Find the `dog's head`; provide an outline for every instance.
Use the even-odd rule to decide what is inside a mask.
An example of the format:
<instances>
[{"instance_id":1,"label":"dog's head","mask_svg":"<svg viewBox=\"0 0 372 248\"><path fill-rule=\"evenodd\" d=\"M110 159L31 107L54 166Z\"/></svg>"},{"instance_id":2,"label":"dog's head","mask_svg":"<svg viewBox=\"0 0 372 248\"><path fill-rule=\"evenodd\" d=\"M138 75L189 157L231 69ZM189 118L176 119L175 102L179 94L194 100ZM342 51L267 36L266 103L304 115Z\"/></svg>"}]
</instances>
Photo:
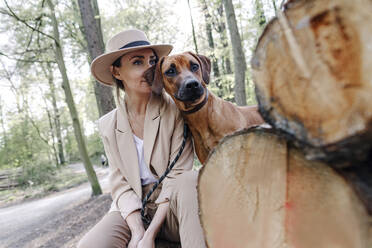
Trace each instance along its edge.
<instances>
[{"instance_id":1,"label":"dog's head","mask_svg":"<svg viewBox=\"0 0 372 248\"><path fill-rule=\"evenodd\" d=\"M210 65L210 61L207 57L190 52L186 52L181 54L162 57L156 65L148 69L144 74L144 76L147 81L152 87L153 92L160 94L164 88L168 94L170 94L175 100L190 104L198 103L202 98L206 90L206 86L209 82L211 66Z\"/></svg>"}]
</instances>

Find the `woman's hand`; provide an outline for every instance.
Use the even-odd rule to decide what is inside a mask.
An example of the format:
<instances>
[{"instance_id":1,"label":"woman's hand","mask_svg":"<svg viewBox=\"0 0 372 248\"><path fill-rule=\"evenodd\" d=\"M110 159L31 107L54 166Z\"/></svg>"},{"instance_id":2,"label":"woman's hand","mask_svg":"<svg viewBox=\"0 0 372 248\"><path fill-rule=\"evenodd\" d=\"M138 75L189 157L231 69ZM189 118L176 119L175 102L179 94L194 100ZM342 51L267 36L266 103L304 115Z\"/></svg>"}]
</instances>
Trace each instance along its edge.
<instances>
[{"instance_id":1,"label":"woman's hand","mask_svg":"<svg viewBox=\"0 0 372 248\"><path fill-rule=\"evenodd\" d=\"M139 246L140 242L143 238L144 234L133 234L131 237L131 239L129 243L128 244L128 248L137 248L142 246Z\"/></svg>"},{"instance_id":2,"label":"woman's hand","mask_svg":"<svg viewBox=\"0 0 372 248\"><path fill-rule=\"evenodd\" d=\"M153 235L147 235L147 233L145 233L145 234L141 240L138 244L137 248L155 248L155 236Z\"/></svg>"},{"instance_id":3,"label":"woman's hand","mask_svg":"<svg viewBox=\"0 0 372 248\"><path fill-rule=\"evenodd\" d=\"M165 219L166 215L169 210L169 202L166 202L159 204L156 212L149 226L140 242L139 242L137 247L140 248L155 248L155 239L157 234L160 230L161 226L163 223Z\"/></svg>"},{"instance_id":4,"label":"woman's hand","mask_svg":"<svg viewBox=\"0 0 372 248\"><path fill-rule=\"evenodd\" d=\"M126 221L131 231L131 239L129 243L128 244L128 248L137 248L138 246L138 244L143 237L145 233L145 231L141 217L140 211L134 211L134 212L127 216Z\"/></svg>"}]
</instances>

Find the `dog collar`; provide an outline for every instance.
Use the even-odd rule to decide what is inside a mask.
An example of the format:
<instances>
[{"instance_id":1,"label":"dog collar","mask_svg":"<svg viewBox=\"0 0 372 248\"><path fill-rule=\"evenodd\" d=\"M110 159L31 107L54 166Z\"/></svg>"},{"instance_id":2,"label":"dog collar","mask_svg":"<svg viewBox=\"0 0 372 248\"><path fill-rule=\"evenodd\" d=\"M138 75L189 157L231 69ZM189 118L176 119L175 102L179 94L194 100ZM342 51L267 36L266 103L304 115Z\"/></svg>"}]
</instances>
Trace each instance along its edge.
<instances>
[{"instance_id":1,"label":"dog collar","mask_svg":"<svg viewBox=\"0 0 372 248\"><path fill-rule=\"evenodd\" d=\"M206 95L203 101L194 107L193 109L185 111L181 110L181 113L186 114L186 115L194 113L201 109L207 102L208 101L208 97L209 93L207 89L206 90Z\"/></svg>"}]
</instances>

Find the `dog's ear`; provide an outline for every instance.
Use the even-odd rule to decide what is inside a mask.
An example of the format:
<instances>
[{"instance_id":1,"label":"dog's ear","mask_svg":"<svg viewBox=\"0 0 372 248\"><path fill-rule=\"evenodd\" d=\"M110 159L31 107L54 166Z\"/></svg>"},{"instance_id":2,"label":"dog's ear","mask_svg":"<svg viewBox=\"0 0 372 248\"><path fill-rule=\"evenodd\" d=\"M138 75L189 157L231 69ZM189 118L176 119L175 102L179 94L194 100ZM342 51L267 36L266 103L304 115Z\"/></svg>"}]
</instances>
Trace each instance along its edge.
<instances>
[{"instance_id":1,"label":"dog's ear","mask_svg":"<svg viewBox=\"0 0 372 248\"><path fill-rule=\"evenodd\" d=\"M201 62L202 66L202 75L203 79L206 84L209 84L210 79L211 67L211 63L209 58L203 55L197 55Z\"/></svg>"},{"instance_id":2,"label":"dog's ear","mask_svg":"<svg viewBox=\"0 0 372 248\"><path fill-rule=\"evenodd\" d=\"M207 84L209 84L210 78L211 67L211 63L209 58L203 55L197 54L195 54L191 52L189 52L192 56L196 58L200 64L201 68L203 81Z\"/></svg>"},{"instance_id":3,"label":"dog's ear","mask_svg":"<svg viewBox=\"0 0 372 248\"><path fill-rule=\"evenodd\" d=\"M155 94L160 95L164 86L162 74L161 69L164 59L164 57L162 57L157 63L157 64L151 67L145 71L143 76L149 85L151 85L152 90Z\"/></svg>"}]
</instances>

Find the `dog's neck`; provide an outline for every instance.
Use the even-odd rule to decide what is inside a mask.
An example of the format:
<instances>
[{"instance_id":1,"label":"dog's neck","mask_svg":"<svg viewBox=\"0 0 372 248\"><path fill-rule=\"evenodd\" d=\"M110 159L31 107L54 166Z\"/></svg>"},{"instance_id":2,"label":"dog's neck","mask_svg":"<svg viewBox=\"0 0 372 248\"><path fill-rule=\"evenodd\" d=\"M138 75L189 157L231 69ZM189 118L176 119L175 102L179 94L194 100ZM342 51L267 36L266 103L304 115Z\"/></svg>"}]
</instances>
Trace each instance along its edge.
<instances>
[{"instance_id":1,"label":"dog's neck","mask_svg":"<svg viewBox=\"0 0 372 248\"><path fill-rule=\"evenodd\" d=\"M202 101L191 109L189 110L181 110L181 112L183 115L187 115L192 114L198 111L207 103L209 95L209 93L208 89L205 89L206 92L203 101Z\"/></svg>"},{"instance_id":2,"label":"dog's neck","mask_svg":"<svg viewBox=\"0 0 372 248\"><path fill-rule=\"evenodd\" d=\"M189 127L194 139L194 143L196 150L197 155L201 163L204 164L208 155L210 151L216 144L216 134L214 129L210 127L211 123L214 121L210 117L209 109L214 109L210 106L213 105L215 99L213 94L208 92L208 89L206 89L208 96L204 98L203 102L204 102L198 110L188 114L184 114L185 111L181 111L182 116L183 116L185 121L189 126ZM207 140L205 136L211 137Z\"/></svg>"}]
</instances>

